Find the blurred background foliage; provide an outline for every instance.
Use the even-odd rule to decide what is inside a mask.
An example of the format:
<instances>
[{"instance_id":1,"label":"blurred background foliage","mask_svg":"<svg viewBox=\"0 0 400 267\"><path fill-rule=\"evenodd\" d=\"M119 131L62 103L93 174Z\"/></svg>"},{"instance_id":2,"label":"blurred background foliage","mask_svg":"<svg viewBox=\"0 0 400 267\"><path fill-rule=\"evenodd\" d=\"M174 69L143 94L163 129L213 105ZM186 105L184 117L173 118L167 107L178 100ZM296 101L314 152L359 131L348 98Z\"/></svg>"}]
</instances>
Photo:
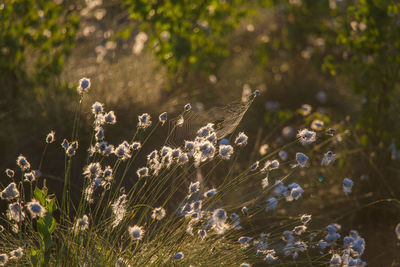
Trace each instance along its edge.
<instances>
[{"instance_id":1,"label":"blurred background foliage","mask_svg":"<svg viewBox=\"0 0 400 267\"><path fill-rule=\"evenodd\" d=\"M309 125L311 118L322 119L327 126L334 121L343 120L336 126L351 129L352 139L348 144L349 153L343 155L338 164L343 175L359 176L367 173L370 178L360 191L368 197L353 202L355 207L384 198L398 198L400 185L398 163L400 156L399 111L400 25L400 3L395 0L195 0L191 1L153 0L84 0L8 0L0 4L0 116L2 169L11 166L20 151L32 150L31 154L41 148L43 137L50 129L54 129L60 138L69 134L76 95L76 83L83 75L92 78L93 89L85 103L84 121L89 118L89 106L95 101L104 102L107 108L115 109L121 125L133 125L125 129L120 128L111 132L116 142L120 142L120 135L129 136L135 127L136 113L147 111L156 114L166 111L176 114L180 105L189 101L200 111L236 100L251 89L258 89L263 93L250 110L242 128L251 136L256 136L252 158L257 154L258 146L275 137L278 145L282 127L291 125L301 117L296 110L303 104L311 104L316 112L302 122ZM397 208L380 207L365 209L354 218L353 223L369 220L369 230L384 229L399 217ZM387 239L382 239L379 230L375 236L377 248ZM386 254L383 250L379 257L368 256L379 263ZM82 136L90 131L90 127L82 123ZM37 145L29 147L33 140Z\"/></svg>"}]
</instances>

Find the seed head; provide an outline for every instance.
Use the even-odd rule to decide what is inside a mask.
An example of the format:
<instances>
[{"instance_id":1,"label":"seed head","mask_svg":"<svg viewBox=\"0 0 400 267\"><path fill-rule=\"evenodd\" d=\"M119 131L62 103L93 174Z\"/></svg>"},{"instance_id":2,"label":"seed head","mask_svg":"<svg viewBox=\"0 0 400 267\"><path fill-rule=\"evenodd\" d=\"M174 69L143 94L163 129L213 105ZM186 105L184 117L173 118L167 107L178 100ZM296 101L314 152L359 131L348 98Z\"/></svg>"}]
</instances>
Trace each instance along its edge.
<instances>
[{"instance_id":1,"label":"seed head","mask_svg":"<svg viewBox=\"0 0 400 267\"><path fill-rule=\"evenodd\" d=\"M46 143L53 143L55 140L55 133L56 132L52 131L46 136Z\"/></svg>"}]
</instances>

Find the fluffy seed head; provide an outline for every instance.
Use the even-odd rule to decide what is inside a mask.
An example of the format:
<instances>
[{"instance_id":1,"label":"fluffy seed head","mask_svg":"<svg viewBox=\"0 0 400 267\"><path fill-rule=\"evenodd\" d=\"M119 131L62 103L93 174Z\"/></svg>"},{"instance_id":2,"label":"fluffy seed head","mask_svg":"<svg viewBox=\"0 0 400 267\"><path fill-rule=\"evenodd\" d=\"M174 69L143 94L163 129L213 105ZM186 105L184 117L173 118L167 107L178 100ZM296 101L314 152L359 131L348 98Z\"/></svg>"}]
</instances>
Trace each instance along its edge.
<instances>
[{"instance_id":1,"label":"fluffy seed head","mask_svg":"<svg viewBox=\"0 0 400 267\"><path fill-rule=\"evenodd\" d=\"M11 255L10 259L19 259L23 256L24 252L24 249L21 247L19 247L19 248L10 252L10 257Z\"/></svg>"},{"instance_id":2,"label":"fluffy seed head","mask_svg":"<svg viewBox=\"0 0 400 267\"><path fill-rule=\"evenodd\" d=\"M15 174L16 173L12 170L8 168L5 170L6 175L10 178L13 178Z\"/></svg>"},{"instance_id":3,"label":"fluffy seed head","mask_svg":"<svg viewBox=\"0 0 400 267\"><path fill-rule=\"evenodd\" d=\"M132 227L129 227L128 229L129 235L131 239L135 241L139 241L142 240L143 237L145 232L141 226L136 225Z\"/></svg>"},{"instance_id":4,"label":"fluffy seed head","mask_svg":"<svg viewBox=\"0 0 400 267\"><path fill-rule=\"evenodd\" d=\"M23 155L19 155L21 156L18 156L17 161L17 165L22 169L20 170L25 171L29 169L30 169L30 164L27 160Z\"/></svg>"},{"instance_id":5,"label":"fluffy seed head","mask_svg":"<svg viewBox=\"0 0 400 267\"><path fill-rule=\"evenodd\" d=\"M315 130L316 131L320 131L324 129L324 122L320 120L314 120L311 124L311 129Z\"/></svg>"},{"instance_id":6,"label":"fluffy seed head","mask_svg":"<svg viewBox=\"0 0 400 267\"><path fill-rule=\"evenodd\" d=\"M145 113L139 116L138 117L138 128L140 128L144 130L149 127L152 123L151 120L151 116L149 114Z\"/></svg>"},{"instance_id":7,"label":"fluffy seed head","mask_svg":"<svg viewBox=\"0 0 400 267\"><path fill-rule=\"evenodd\" d=\"M82 94L88 91L89 91L91 85L90 81L91 80L87 78L83 78L79 80L79 84L77 88L79 94Z\"/></svg>"},{"instance_id":8,"label":"fluffy seed head","mask_svg":"<svg viewBox=\"0 0 400 267\"><path fill-rule=\"evenodd\" d=\"M20 194L15 183L13 182L11 182L3 191L2 190L0 195L1 199L10 200L11 200L20 196Z\"/></svg>"},{"instance_id":9,"label":"fluffy seed head","mask_svg":"<svg viewBox=\"0 0 400 267\"><path fill-rule=\"evenodd\" d=\"M95 102L92 106L92 113L95 115L99 114L104 112L103 104L99 102Z\"/></svg>"},{"instance_id":10,"label":"fluffy seed head","mask_svg":"<svg viewBox=\"0 0 400 267\"><path fill-rule=\"evenodd\" d=\"M304 154L300 152L297 152L296 155L296 159L298 166L302 167L303 168L305 167L309 159L309 157Z\"/></svg>"},{"instance_id":11,"label":"fluffy seed head","mask_svg":"<svg viewBox=\"0 0 400 267\"><path fill-rule=\"evenodd\" d=\"M6 266L7 261L8 263L8 258L7 254L3 253L1 254L0 255L0 266Z\"/></svg>"},{"instance_id":12,"label":"fluffy seed head","mask_svg":"<svg viewBox=\"0 0 400 267\"><path fill-rule=\"evenodd\" d=\"M233 147L230 145L220 145L219 148L219 155L220 155L222 159L229 160L231 156L233 153Z\"/></svg>"},{"instance_id":13,"label":"fluffy seed head","mask_svg":"<svg viewBox=\"0 0 400 267\"><path fill-rule=\"evenodd\" d=\"M137 173L138 177L140 178L144 177L149 176L149 169L146 167L141 167L143 168L139 168L136 173Z\"/></svg>"},{"instance_id":14,"label":"fluffy seed head","mask_svg":"<svg viewBox=\"0 0 400 267\"><path fill-rule=\"evenodd\" d=\"M166 212L164 208L160 207L153 209L151 217L156 220L161 220L166 216Z\"/></svg>"},{"instance_id":15,"label":"fluffy seed head","mask_svg":"<svg viewBox=\"0 0 400 267\"><path fill-rule=\"evenodd\" d=\"M78 219L77 219L74 229L75 232L80 231L82 231L88 229L89 225L89 220L87 215L83 215L83 217Z\"/></svg>"},{"instance_id":16,"label":"fluffy seed head","mask_svg":"<svg viewBox=\"0 0 400 267\"><path fill-rule=\"evenodd\" d=\"M297 135L298 141L303 145L307 145L312 143L316 141L316 133L305 128L306 129L299 130L298 134Z\"/></svg>"},{"instance_id":17,"label":"fluffy seed head","mask_svg":"<svg viewBox=\"0 0 400 267\"><path fill-rule=\"evenodd\" d=\"M179 260L183 259L184 257L184 253L183 252L180 252L176 253L173 257L174 259Z\"/></svg>"},{"instance_id":18,"label":"fluffy seed head","mask_svg":"<svg viewBox=\"0 0 400 267\"><path fill-rule=\"evenodd\" d=\"M267 160L269 161L266 161L263 169L261 169L261 172L265 173L272 170L279 168L279 161L277 160L271 160L273 161Z\"/></svg>"},{"instance_id":19,"label":"fluffy seed head","mask_svg":"<svg viewBox=\"0 0 400 267\"><path fill-rule=\"evenodd\" d=\"M305 214L301 216L300 221L304 224L308 223L311 219L311 215L310 215Z\"/></svg>"},{"instance_id":20,"label":"fluffy seed head","mask_svg":"<svg viewBox=\"0 0 400 267\"><path fill-rule=\"evenodd\" d=\"M244 132L240 132L236 138L235 140L235 144L238 146L243 146L247 145L248 138L247 135L244 134Z\"/></svg>"},{"instance_id":21,"label":"fluffy seed head","mask_svg":"<svg viewBox=\"0 0 400 267\"><path fill-rule=\"evenodd\" d=\"M41 217L45 216L46 210L36 199L31 200L33 201L27 203L27 208L28 210L31 214L32 218Z\"/></svg>"},{"instance_id":22,"label":"fluffy seed head","mask_svg":"<svg viewBox=\"0 0 400 267\"><path fill-rule=\"evenodd\" d=\"M336 154L335 154L331 151L329 151L325 153L322 160L321 161L321 166L327 166L336 159Z\"/></svg>"},{"instance_id":23,"label":"fluffy seed head","mask_svg":"<svg viewBox=\"0 0 400 267\"><path fill-rule=\"evenodd\" d=\"M91 83L90 79L86 78L83 78L79 80L79 84L77 88L78 92L81 94L85 93L86 92L90 89L91 85Z\"/></svg>"},{"instance_id":24,"label":"fluffy seed head","mask_svg":"<svg viewBox=\"0 0 400 267\"><path fill-rule=\"evenodd\" d=\"M19 222L24 220L25 216L25 214L23 210L22 211L22 206L18 203L17 202L9 204L9 207L6 213L9 220L14 220L15 222Z\"/></svg>"},{"instance_id":25,"label":"fluffy seed head","mask_svg":"<svg viewBox=\"0 0 400 267\"><path fill-rule=\"evenodd\" d=\"M168 113L164 112L160 114L159 117L159 121L160 121L163 126L164 124L167 120L167 114Z\"/></svg>"},{"instance_id":26,"label":"fluffy seed head","mask_svg":"<svg viewBox=\"0 0 400 267\"><path fill-rule=\"evenodd\" d=\"M53 143L55 140L55 133L56 132L52 131L51 132L47 134L46 139L46 143Z\"/></svg>"},{"instance_id":27,"label":"fluffy seed head","mask_svg":"<svg viewBox=\"0 0 400 267\"><path fill-rule=\"evenodd\" d=\"M300 109L300 113L304 116L309 116L307 115L311 114L312 108L312 106L307 104L303 104Z\"/></svg>"},{"instance_id":28,"label":"fluffy seed head","mask_svg":"<svg viewBox=\"0 0 400 267\"><path fill-rule=\"evenodd\" d=\"M115 111L109 111L108 113L104 115L104 121L108 124L116 124L116 116L114 112Z\"/></svg>"},{"instance_id":29,"label":"fluffy seed head","mask_svg":"<svg viewBox=\"0 0 400 267\"><path fill-rule=\"evenodd\" d=\"M351 193L352 192L352 188L354 184L354 182L352 180L348 178L344 178L343 183L343 191L345 195L347 195Z\"/></svg>"}]
</instances>

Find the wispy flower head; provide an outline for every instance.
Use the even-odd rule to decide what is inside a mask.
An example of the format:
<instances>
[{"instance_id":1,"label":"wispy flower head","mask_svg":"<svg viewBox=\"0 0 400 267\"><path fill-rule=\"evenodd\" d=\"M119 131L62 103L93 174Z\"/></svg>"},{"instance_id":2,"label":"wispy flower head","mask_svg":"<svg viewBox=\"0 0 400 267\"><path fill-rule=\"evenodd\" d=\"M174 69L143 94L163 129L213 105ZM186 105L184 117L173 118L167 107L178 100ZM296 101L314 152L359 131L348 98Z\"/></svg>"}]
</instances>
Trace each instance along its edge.
<instances>
[{"instance_id":1,"label":"wispy flower head","mask_svg":"<svg viewBox=\"0 0 400 267\"><path fill-rule=\"evenodd\" d=\"M204 197L207 198L214 196L217 192L217 190L215 189L211 189L209 190L204 193Z\"/></svg>"},{"instance_id":2,"label":"wispy flower head","mask_svg":"<svg viewBox=\"0 0 400 267\"><path fill-rule=\"evenodd\" d=\"M325 153L321 161L321 166L327 166L336 159L336 154L335 154L331 151L329 151Z\"/></svg>"},{"instance_id":3,"label":"wispy flower head","mask_svg":"<svg viewBox=\"0 0 400 267\"><path fill-rule=\"evenodd\" d=\"M288 138L286 139L292 138L295 134L295 129L291 126L287 126L282 129L282 133L283 137Z\"/></svg>"},{"instance_id":4,"label":"wispy flower head","mask_svg":"<svg viewBox=\"0 0 400 267\"><path fill-rule=\"evenodd\" d=\"M200 137L205 137L209 136L213 131L214 133L214 124L212 123L208 123L207 125L200 128L197 132L197 136Z\"/></svg>"},{"instance_id":5,"label":"wispy flower head","mask_svg":"<svg viewBox=\"0 0 400 267\"><path fill-rule=\"evenodd\" d=\"M262 180L261 185L262 183L262 188L265 189L269 184L269 180L268 175L263 179Z\"/></svg>"},{"instance_id":6,"label":"wispy flower head","mask_svg":"<svg viewBox=\"0 0 400 267\"><path fill-rule=\"evenodd\" d=\"M348 178L344 178L343 183L343 191L345 195L347 195L351 193L352 192L352 188L354 184L354 182L352 180Z\"/></svg>"},{"instance_id":7,"label":"wispy flower head","mask_svg":"<svg viewBox=\"0 0 400 267\"><path fill-rule=\"evenodd\" d=\"M239 237L238 241L241 245L242 248L246 248L249 247L251 239L252 240L254 239L251 237L242 236L244 237Z\"/></svg>"},{"instance_id":8,"label":"wispy flower head","mask_svg":"<svg viewBox=\"0 0 400 267\"><path fill-rule=\"evenodd\" d=\"M138 177L140 178L144 177L149 176L149 169L146 167L141 167L143 168L139 168L136 173L137 173Z\"/></svg>"},{"instance_id":9,"label":"wispy flower head","mask_svg":"<svg viewBox=\"0 0 400 267\"><path fill-rule=\"evenodd\" d=\"M159 117L159 121L160 121L163 126L164 124L167 120L167 114L168 113L164 112L160 114Z\"/></svg>"},{"instance_id":10,"label":"wispy flower head","mask_svg":"<svg viewBox=\"0 0 400 267\"><path fill-rule=\"evenodd\" d=\"M15 174L16 173L12 170L8 168L5 170L6 175L10 178L13 178Z\"/></svg>"},{"instance_id":11,"label":"wispy flower head","mask_svg":"<svg viewBox=\"0 0 400 267\"><path fill-rule=\"evenodd\" d=\"M20 247L10 252L10 261L11 259L15 259L17 260L21 258L22 258L22 257L24 254L24 249Z\"/></svg>"},{"instance_id":12,"label":"wispy flower head","mask_svg":"<svg viewBox=\"0 0 400 267\"><path fill-rule=\"evenodd\" d=\"M288 192L288 188L286 187L282 181L278 180L276 180L274 185L274 189L273 191L276 196L279 197L287 196Z\"/></svg>"},{"instance_id":13,"label":"wispy flower head","mask_svg":"<svg viewBox=\"0 0 400 267\"><path fill-rule=\"evenodd\" d=\"M133 142L130 147L132 150L137 150L141 148L141 143L139 142Z\"/></svg>"},{"instance_id":14,"label":"wispy flower head","mask_svg":"<svg viewBox=\"0 0 400 267\"><path fill-rule=\"evenodd\" d=\"M315 130L316 131L320 131L324 129L324 122L320 120L316 120L312 121L311 125L311 129Z\"/></svg>"},{"instance_id":15,"label":"wispy flower head","mask_svg":"<svg viewBox=\"0 0 400 267\"><path fill-rule=\"evenodd\" d=\"M97 143L96 142L96 147L101 154L105 156L109 156L110 154L114 153L114 146L111 144L106 143L108 142L102 141Z\"/></svg>"},{"instance_id":16,"label":"wispy flower head","mask_svg":"<svg viewBox=\"0 0 400 267\"><path fill-rule=\"evenodd\" d=\"M280 159L283 161L287 160L288 156L288 153L286 151L282 150L281 150L278 155L279 155Z\"/></svg>"},{"instance_id":17,"label":"wispy flower head","mask_svg":"<svg viewBox=\"0 0 400 267\"><path fill-rule=\"evenodd\" d=\"M113 171L111 167L112 166L108 166L104 169L103 174L103 176L105 180L110 181L113 179Z\"/></svg>"},{"instance_id":18,"label":"wispy flower head","mask_svg":"<svg viewBox=\"0 0 400 267\"><path fill-rule=\"evenodd\" d=\"M1 254L0 255L0 266L6 266L7 262L8 262L8 258L7 254L3 253Z\"/></svg>"},{"instance_id":19,"label":"wispy flower head","mask_svg":"<svg viewBox=\"0 0 400 267\"><path fill-rule=\"evenodd\" d=\"M198 232L199 235L202 240L206 237L207 233L204 229L200 229Z\"/></svg>"},{"instance_id":20,"label":"wispy flower head","mask_svg":"<svg viewBox=\"0 0 400 267\"><path fill-rule=\"evenodd\" d=\"M293 183L288 185L288 190L289 188L290 192L286 199L288 201L296 200L300 198L304 192L304 191L297 183Z\"/></svg>"},{"instance_id":21,"label":"wispy flower head","mask_svg":"<svg viewBox=\"0 0 400 267\"><path fill-rule=\"evenodd\" d=\"M2 190L0 195L2 199L9 200L11 200L20 196L20 194L15 183L13 182L11 182L3 191Z\"/></svg>"},{"instance_id":22,"label":"wispy flower head","mask_svg":"<svg viewBox=\"0 0 400 267\"><path fill-rule=\"evenodd\" d=\"M95 135L96 141L100 141L104 139L105 135L104 134L104 128L100 126L97 126L95 130L96 131Z\"/></svg>"},{"instance_id":23,"label":"wispy flower head","mask_svg":"<svg viewBox=\"0 0 400 267\"><path fill-rule=\"evenodd\" d=\"M189 162L188 154L186 153L182 153L177 160L177 162L179 165L183 165Z\"/></svg>"},{"instance_id":24,"label":"wispy flower head","mask_svg":"<svg viewBox=\"0 0 400 267\"><path fill-rule=\"evenodd\" d=\"M307 227L304 225L299 225L301 226L296 226L293 230L294 233L298 235L300 235L304 232L306 231Z\"/></svg>"},{"instance_id":25,"label":"wispy flower head","mask_svg":"<svg viewBox=\"0 0 400 267\"><path fill-rule=\"evenodd\" d=\"M62 143L61 142L61 146L64 148L65 152L68 148L69 146L69 143L67 139L64 139Z\"/></svg>"},{"instance_id":26,"label":"wispy flower head","mask_svg":"<svg viewBox=\"0 0 400 267\"><path fill-rule=\"evenodd\" d=\"M78 148L78 141L75 141L71 142L66 150L66 155L70 157L74 156L76 152L76 151Z\"/></svg>"},{"instance_id":27,"label":"wispy flower head","mask_svg":"<svg viewBox=\"0 0 400 267\"><path fill-rule=\"evenodd\" d=\"M159 161L159 157L158 152L157 150L153 150L152 152L147 155L147 159L148 163L154 162L155 161Z\"/></svg>"},{"instance_id":28,"label":"wispy flower head","mask_svg":"<svg viewBox=\"0 0 400 267\"><path fill-rule=\"evenodd\" d=\"M269 145L268 144L264 144L260 146L259 150L259 154L262 156L266 155L269 148Z\"/></svg>"},{"instance_id":29,"label":"wispy flower head","mask_svg":"<svg viewBox=\"0 0 400 267\"><path fill-rule=\"evenodd\" d=\"M38 217L42 217L45 215L46 211L46 209L35 199L31 200L33 201L27 203L27 208L30 213L33 219L34 218Z\"/></svg>"},{"instance_id":30,"label":"wispy flower head","mask_svg":"<svg viewBox=\"0 0 400 267\"><path fill-rule=\"evenodd\" d=\"M190 103L186 103L188 104L185 104L184 109L186 111L188 111L192 108Z\"/></svg>"},{"instance_id":31,"label":"wispy flower head","mask_svg":"<svg viewBox=\"0 0 400 267\"><path fill-rule=\"evenodd\" d=\"M55 133L56 132L52 131L51 132L47 134L46 139L46 143L53 143L55 140Z\"/></svg>"},{"instance_id":32,"label":"wispy flower head","mask_svg":"<svg viewBox=\"0 0 400 267\"><path fill-rule=\"evenodd\" d=\"M136 226L130 227L128 229L129 235L132 240L137 241L141 241L144 236L145 231L144 231L143 227L135 225Z\"/></svg>"},{"instance_id":33,"label":"wispy flower head","mask_svg":"<svg viewBox=\"0 0 400 267\"><path fill-rule=\"evenodd\" d=\"M36 181L36 179L40 176L40 172L37 170L32 170L32 171L24 173L24 180L25 182L29 182L31 183L35 181Z\"/></svg>"},{"instance_id":34,"label":"wispy flower head","mask_svg":"<svg viewBox=\"0 0 400 267\"><path fill-rule=\"evenodd\" d=\"M138 127L142 129L146 129L147 128L152 124L151 120L151 116L149 114L145 113L139 116L138 117Z\"/></svg>"},{"instance_id":35,"label":"wispy flower head","mask_svg":"<svg viewBox=\"0 0 400 267\"><path fill-rule=\"evenodd\" d=\"M272 170L279 168L279 161L277 160L271 160L273 161L267 160L269 161L266 161L263 169L261 169L261 172L265 173Z\"/></svg>"},{"instance_id":36,"label":"wispy flower head","mask_svg":"<svg viewBox=\"0 0 400 267\"><path fill-rule=\"evenodd\" d=\"M108 124L116 124L116 116L114 112L115 111L109 111L108 113L104 115L104 121Z\"/></svg>"},{"instance_id":37,"label":"wispy flower head","mask_svg":"<svg viewBox=\"0 0 400 267\"><path fill-rule=\"evenodd\" d=\"M128 264L128 261L121 258L120 258L116 261L115 266L116 267L132 267L130 266L132 265Z\"/></svg>"},{"instance_id":38,"label":"wispy flower head","mask_svg":"<svg viewBox=\"0 0 400 267\"><path fill-rule=\"evenodd\" d=\"M24 220L25 216L25 214L23 210L21 205L18 203L17 202L9 204L9 207L7 211L7 216L9 220L14 220L15 222L19 222Z\"/></svg>"},{"instance_id":39,"label":"wispy flower head","mask_svg":"<svg viewBox=\"0 0 400 267\"><path fill-rule=\"evenodd\" d=\"M84 168L83 174L86 178L90 179L94 179L100 176L102 172L102 170L101 166L99 162L95 162L91 163Z\"/></svg>"},{"instance_id":40,"label":"wispy flower head","mask_svg":"<svg viewBox=\"0 0 400 267\"><path fill-rule=\"evenodd\" d=\"M189 195L197 192L200 190L200 182L198 181L196 182L191 182L189 186Z\"/></svg>"},{"instance_id":41,"label":"wispy flower head","mask_svg":"<svg viewBox=\"0 0 400 267\"><path fill-rule=\"evenodd\" d=\"M300 109L300 113L304 116L306 116L310 115L312 110L312 106L307 104L303 104Z\"/></svg>"},{"instance_id":42,"label":"wispy flower head","mask_svg":"<svg viewBox=\"0 0 400 267\"><path fill-rule=\"evenodd\" d=\"M276 256L275 255L275 250L267 250L265 259L264 260L269 264L270 264L276 261L277 259L278 261L278 257Z\"/></svg>"},{"instance_id":43,"label":"wispy flower head","mask_svg":"<svg viewBox=\"0 0 400 267\"><path fill-rule=\"evenodd\" d=\"M219 148L219 155L220 155L222 159L229 160L231 156L233 153L233 147L230 145L220 145Z\"/></svg>"},{"instance_id":44,"label":"wispy flower head","mask_svg":"<svg viewBox=\"0 0 400 267\"><path fill-rule=\"evenodd\" d=\"M209 221L208 224L209 225L219 234L222 234L230 227L225 223L227 219L227 214L225 210L223 209L217 209L213 211L212 216Z\"/></svg>"},{"instance_id":45,"label":"wispy flower head","mask_svg":"<svg viewBox=\"0 0 400 267\"><path fill-rule=\"evenodd\" d=\"M86 92L90 89L91 85L91 83L90 79L87 78L83 78L79 80L79 84L77 88L77 91L81 94L82 94Z\"/></svg>"},{"instance_id":46,"label":"wispy flower head","mask_svg":"<svg viewBox=\"0 0 400 267\"><path fill-rule=\"evenodd\" d=\"M184 149L188 151L189 152L194 152L195 146L196 148L195 142L191 141L185 141Z\"/></svg>"},{"instance_id":47,"label":"wispy flower head","mask_svg":"<svg viewBox=\"0 0 400 267\"><path fill-rule=\"evenodd\" d=\"M297 135L298 141L303 145L307 145L312 143L316 141L316 133L305 128L306 129L299 130L298 134Z\"/></svg>"},{"instance_id":48,"label":"wispy flower head","mask_svg":"<svg viewBox=\"0 0 400 267\"><path fill-rule=\"evenodd\" d=\"M311 219L311 215L310 215L305 214L301 216L300 221L304 224L308 223Z\"/></svg>"},{"instance_id":49,"label":"wispy flower head","mask_svg":"<svg viewBox=\"0 0 400 267\"><path fill-rule=\"evenodd\" d=\"M297 166L299 166L303 168L305 167L309 159L309 157L304 154L300 152L297 152L296 155Z\"/></svg>"},{"instance_id":50,"label":"wispy flower head","mask_svg":"<svg viewBox=\"0 0 400 267\"><path fill-rule=\"evenodd\" d=\"M330 260L330 266L334 267L338 267L341 266L342 260L341 256L338 254L332 254L332 256Z\"/></svg>"},{"instance_id":51,"label":"wispy flower head","mask_svg":"<svg viewBox=\"0 0 400 267\"><path fill-rule=\"evenodd\" d=\"M266 207L265 209L268 213L268 211L276 209L278 202L278 200L274 197L270 198L266 201Z\"/></svg>"},{"instance_id":52,"label":"wispy flower head","mask_svg":"<svg viewBox=\"0 0 400 267\"><path fill-rule=\"evenodd\" d=\"M184 257L184 253L183 252L180 252L176 253L173 257L174 259L179 260L183 259Z\"/></svg>"},{"instance_id":53,"label":"wispy flower head","mask_svg":"<svg viewBox=\"0 0 400 267\"><path fill-rule=\"evenodd\" d=\"M241 212L242 210L243 215L247 216L248 214L248 208L246 207L242 207Z\"/></svg>"},{"instance_id":54,"label":"wispy flower head","mask_svg":"<svg viewBox=\"0 0 400 267\"><path fill-rule=\"evenodd\" d=\"M259 161L257 161L253 163L250 167L250 168L252 171L256 170L259 166Z\"/></svg>"},{"instance_id":55,"label":"wispy flower head","mask_svg":"<svg viewBox=\"0 0 400 267\"><path fill-rule=\"evenodd\" d=\"M82 231L88 229L89 227L89 219L87 215L83 215L83 217L78 219L77 220L74 228L74 232Z\"/></svg>"},{"instance_id":56,"label":"wispy flower head","mask_svg":"<svg viewBox=\"0 0 400 267\"><path fill-rule=\"evenodd\" d=\"M17 160L17 164L21 169L21 170L25 171L31 168L30 164L27 160L23 155L19 155L21 156L18 156Z\"/></svg>"},{"instance_id":57,"label":"wispy flower head","mask_svg":"<svg viewBox=\"0 0 400 267\"><path fill-rule=\"evenodd\" d=\"M247 145L248 138L246 134L243 133L245 132L240 132L236 138L235 140L235 144L238 146L243 146Z\"/></svg>"},{"instance_id":58,"label":"wispy flower head","mask_svg":"<svg viewBox=\"0 0 400 267\"><path fill-rule=\"evenodd\" d=\"M127 141L123 141L119 146L114 149L114 153L117 157L123 161L131 157L131 152L129 143Z\"/></svg>"},{"instance_id":59,"label":"wispy flower head","mask_svg":"<svg viewBox=\"0 0 400 267\"><path fill-rule=\"evenodd\" d=\"M151 217L156 220L161 220L166 216L166 212L164 208L160 207L153 209Z\"/></svg>"},{"instance_id":60,"label":"wispy flower head","mask_svg":"<svg viewBox=\"0 0 400 267\"><path fill-rule=\"evenodd\" d=\"M92 106L92 113L95 115L99 114L104 112L103 104L99 102L95 102Z\"/></svg>"},{"instance_id":61,"label":"wispy flower head","mask_svg":"<svg viewBox=\"0 0 400 267\"><path fill-rule=\"evenodd\" d=\"M336 131L332 128L330 128L327 130L327 134L331 136L333 136L334 135Z\"/></svg>"}]
</instances>

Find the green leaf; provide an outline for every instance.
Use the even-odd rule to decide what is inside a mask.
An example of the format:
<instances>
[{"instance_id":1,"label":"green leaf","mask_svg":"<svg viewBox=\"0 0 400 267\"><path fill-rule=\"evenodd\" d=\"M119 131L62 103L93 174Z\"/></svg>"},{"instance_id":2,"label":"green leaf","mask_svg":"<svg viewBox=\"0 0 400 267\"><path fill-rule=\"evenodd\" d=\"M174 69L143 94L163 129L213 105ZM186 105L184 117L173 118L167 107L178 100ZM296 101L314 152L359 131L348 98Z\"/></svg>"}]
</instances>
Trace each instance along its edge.
<instances>
[{"instance_id":1,"label":"green leaf","mask_svg":"<svg viewBox=\"0 0 400 267\"><path fill-rule=\"evenodd\" d=\"M44 194L42 190L37 187L36 187L34 191L34 195L37 200L39 201L42 206L46 206L46 194Z\"/></svg>"}]
</instances>

